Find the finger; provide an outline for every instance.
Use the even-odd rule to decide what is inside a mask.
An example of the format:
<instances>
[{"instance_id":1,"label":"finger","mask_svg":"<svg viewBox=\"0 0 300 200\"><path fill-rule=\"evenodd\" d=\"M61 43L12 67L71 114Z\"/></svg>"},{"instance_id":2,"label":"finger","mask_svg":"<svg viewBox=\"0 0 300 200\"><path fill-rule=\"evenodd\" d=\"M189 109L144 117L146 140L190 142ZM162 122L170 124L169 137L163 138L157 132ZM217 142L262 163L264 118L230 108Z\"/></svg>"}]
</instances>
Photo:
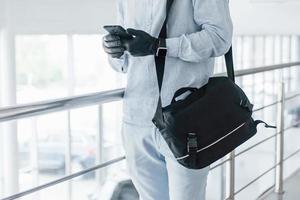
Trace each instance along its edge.
<instances>
[{"instance_id":1,"label":"finger","mask_svg":"<svg viewBox=\"0 0 300 200\"><path fill-rule=\"evenodd\" d=\"M122 47L113 48L109 48L105 47L104 49L106 53L111 54L120 53L124 53L125 49Z\"/></svg>"},{"instance_id":2,"label":"finger","mask_svg":"<svg viewBox=\"0 0 300 200\"><path fill-rule=\"evenodd\" d=\"M125 52L121 53L109 54L112 58L118 58L122 57L122 56L124 53Z\"/></svg>"},{"instance_id":3,"label":"finger","mask_svg":"<svg viewBox=\"0 0 300 200\"><path fill-rule=\"evenodd\" d=\"M128 31L127 32L132 35L136 36L144 34L144 31L134 29L130 28L126 30Z\"/></svg>"},{"instance_id":4,"label":"finger","mask_svg":"<svg viewBox=\"0 0 300 200\"><path fill-rule=\"evenodd\" d=\"M104 35L103 40L106 42L108 42L121 40L119 36L110 34L109 34L105 36Z\"/></svg>"},{"instance_id":5,"label":"finger","mask_svg":"<svg viewBox=\"0 0 300 200\"><path fill-rule=\"evenodd\" d=\"M125 51L126 50L124 46L122 45L121 47L120 45L116 46L110 46L110 43L112 42L107 42L103 41L102 45L104 50L106 53L110 53L118 51L119 48L119 52Z\"/></svg>"},{"instance_id":6,"label":"finger","mask_svg":"<svg viewBox=\"0 0 300 200\"><path fill-rule=\"evenodd\" d=\"M115 41L113 41L107 42L105 40L103 44L107 47L110 48L118 47L122 47L123 46L121 41L119 40Z\"/></svg>"},{"instance_id":7,"label":"finger","mask_svg":"<svg viewBox=\"0 0 300 200\"><path fill-rule=\"evenodd\" d=\"M104 42L105 41L115 41L120 40L120 37L116 35L109 34L103 37Z\"/></svg>"}]
</instances>

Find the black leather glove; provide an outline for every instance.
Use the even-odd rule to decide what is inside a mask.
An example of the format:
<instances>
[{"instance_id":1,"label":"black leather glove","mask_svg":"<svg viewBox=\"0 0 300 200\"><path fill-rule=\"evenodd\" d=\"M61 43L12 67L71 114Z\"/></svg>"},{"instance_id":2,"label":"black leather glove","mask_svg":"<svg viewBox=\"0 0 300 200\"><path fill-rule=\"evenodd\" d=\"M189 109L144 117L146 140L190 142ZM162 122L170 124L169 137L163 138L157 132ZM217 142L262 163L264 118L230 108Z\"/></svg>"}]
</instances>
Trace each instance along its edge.
<instances>
[{"instance_id":1,"label":"black leather glove","mask_svg":"<svg viewBox=\"0 0 300 200\"><path fill-rule=\"evenodd\" d=\"M141 56L154 55L156 52L159 44L159 40L158 39L153 37L147 33L141 30L130 29L126 29L129 34L134 36L134 38L133 39L125 40L123 41L127 51L133 56L137 56L135 57Z\"/></svg>"},{"instance_id":2,"label":"black leather glove","mask_svg":"<svg viewBox=\"0 0 300 200\"><path fill-rule=\"evenodd\" d=\"M103 39L103 46L104 50L107 54L113 58L119 58L124 54L125 50L125 48L120 37L115 35L107 34L109 35L104 36Z\"/></svg>"}]
</instances>

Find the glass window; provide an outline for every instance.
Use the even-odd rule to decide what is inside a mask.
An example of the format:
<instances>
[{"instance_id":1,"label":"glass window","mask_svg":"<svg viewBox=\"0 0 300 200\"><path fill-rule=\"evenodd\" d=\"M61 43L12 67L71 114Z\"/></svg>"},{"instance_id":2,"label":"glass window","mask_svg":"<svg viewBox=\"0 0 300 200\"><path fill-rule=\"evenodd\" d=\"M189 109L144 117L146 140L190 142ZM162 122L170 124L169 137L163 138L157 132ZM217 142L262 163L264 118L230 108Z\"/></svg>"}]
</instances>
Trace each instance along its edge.
<instances>
[{"instance_id":1,"label":"glass window","mask_svg":"<svg viewBox=\"0 0 300 200\"><path fill-rule=\"evenodd\" d=\"M73 35L74 49L74 56L75 78L75 84L74 86L76 94L95 92L112 89L118 88L122 87L123 83L123 76L119 73L117 73L111 69L110 65L109 65L107 56L102 47L102 35Z\"/></svg>"},{"instance_id":2,"label":"glass window","mask_svg":"<svg viewBox=\"0 0 300 200\"><path fill-rule=\"evenodd\" d=\"M76 172L123 155L120 138L122 102L115 102L103 106L103 121L102 125L103 135L100 141L97 135L99 127L99 106L94 106L71 110L70 113L65 112L55 113L19 121L18 125L21 166L20 175L22 179L19 186L22 190L65 176L65 154L67 145L68 124L70 124L72 144L71 160L72 172ZM17 35L16 40L17 76L17 96L19 104L30 102L63 97L70 95L67 89L72 89L76 95L118 88L124 86L124 75L115 72L109 65L107 57L102 48L102 35ZM97 171L73 180L71 186L73 190L69 192L65 186L61 192L50 194L49 190L42 191L38 194L48 200L44 193L49 193L49 200L58 195L65 195L73 193L73 199L84 199L91 195L97 195L96 191L101 189L101 185L107 183L109 178L118 175L121 168L119 164ZM101 158L98 158L97 146L98 142L102 142ZM85 191L76 189L83 186L90 189ZM33 137L36 137L37 145L35 146ZM34 156L37 152L37 162Z\"/></svg>"},{"instance_id":3,"label":"glass window","mask_svg":"<svg viewBox=\"0 0 300 200\"><path fill-rule=\"evenodd\" d=\"M66 62L67 54L67 43L66 36L62 35L18 35L16 38L16 54L17 76L17 95L18 103L22 103L55 98L66 96L66 72L67 66Z\"/></svg>"}]
</instances>

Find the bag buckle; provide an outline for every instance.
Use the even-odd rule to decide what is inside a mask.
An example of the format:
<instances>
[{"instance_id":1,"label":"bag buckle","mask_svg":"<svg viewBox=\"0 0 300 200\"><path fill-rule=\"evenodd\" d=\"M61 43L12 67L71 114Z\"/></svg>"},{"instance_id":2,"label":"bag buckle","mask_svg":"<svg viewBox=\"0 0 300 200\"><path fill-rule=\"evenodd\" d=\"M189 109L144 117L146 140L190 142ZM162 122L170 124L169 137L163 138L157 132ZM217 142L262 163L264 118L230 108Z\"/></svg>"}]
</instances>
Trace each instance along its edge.
<instances>
[{"instance_id":1,"label":"bag buckle","mask_svg":"<svg viewBox=\"0 0 300 200\"><path fill-rule=\"evenodd\" d=\"M187 147L188 153L196 153L198 149L198 146L197 137L196 133L188 133L187 143Z\"/></svg>"}]
</instances>

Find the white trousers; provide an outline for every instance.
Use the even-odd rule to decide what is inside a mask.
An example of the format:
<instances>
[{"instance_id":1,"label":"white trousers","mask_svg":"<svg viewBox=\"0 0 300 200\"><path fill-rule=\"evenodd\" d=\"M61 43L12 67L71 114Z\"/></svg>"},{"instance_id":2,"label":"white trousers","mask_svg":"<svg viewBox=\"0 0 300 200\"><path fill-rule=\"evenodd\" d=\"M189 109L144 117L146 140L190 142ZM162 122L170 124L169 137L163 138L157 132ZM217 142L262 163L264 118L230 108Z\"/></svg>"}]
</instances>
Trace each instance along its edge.
<instances>
[{"instance_id":1,"label":"white trousers","mask_svg":"<svg viewBox=\"0 0 300 200\"><path fill-rule=\"evenodd\" d=\"M140 200L205 200L205 196L207 177L209 171L209 167L199 170L188 169L177 162L174 157L167 144L156 127L154 126L141 126L130 124L126 122L123 122L122 133L122 137L127 160L127 164L129 169L129 173L136 188L140 196Z\"/></svg>"}]
</instances>

